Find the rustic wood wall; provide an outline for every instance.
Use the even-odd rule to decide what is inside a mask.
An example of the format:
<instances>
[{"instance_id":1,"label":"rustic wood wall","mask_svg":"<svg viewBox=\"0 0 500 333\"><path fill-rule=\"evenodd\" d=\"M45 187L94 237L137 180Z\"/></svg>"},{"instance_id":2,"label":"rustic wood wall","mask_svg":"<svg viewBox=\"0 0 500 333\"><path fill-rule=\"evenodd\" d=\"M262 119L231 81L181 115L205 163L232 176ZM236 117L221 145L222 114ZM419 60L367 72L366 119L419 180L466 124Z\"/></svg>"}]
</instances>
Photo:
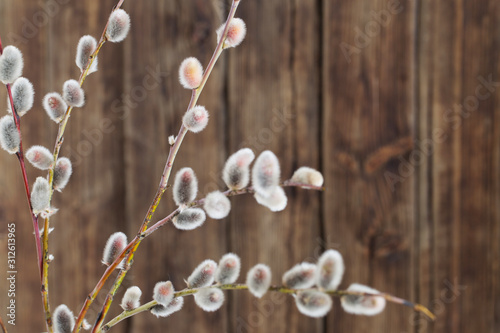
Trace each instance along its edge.
<instances>
[{"instance_id":1,"label":"rustic wood wall","mask_svg":"<svg viewBox=\"0 0 500 333\"><path fill-rule=\"evenodd\" d=\"M324 193L290 189L288 209L276 215L256 204L251 196L234 198L230 217L222 221L209 221L197 231L181 232L168 225L143 243L124 286L139 285L148 301L155 282L170 278L179 289L193 268L205 258L217 259L229 250L238 253L243 261L243 271L260 261L273 267L275 284L280 282L280 275L297 262L316 259L324 248L335 248L343 253L347 268L342 288L355 281L429 306L438 316L434 324L407 308L390 304L384 313L372 318L347 315L336 300L332 313L324 320L312 320L299 314L290 297L268 295L259 301L244 292L228 292L226 305L217 313L204 313L188 298L184 310L164 320L143 313L113 329L120 332L500 332L500 90L500 2L493 0L350 0L242 0L237 16L246 20L249 35L241 46L223 54L200 101L212 112L209 126L203 133L187 136L174 169L190 165L198 174L202 194L221 187L220 171L227 156L244 145L258 152L269 148L279 155L284 178L303 164L323 171L327 188ZM60 212L55 216L50 248L55 257L50 276L52 305L67 303L76 313L105 268L99 262L104 242L113 231L121 230L133 237L155 192L168 150L168 136L176 133L191 94L178 85L177 70L182 58L196 56L206 65L215 46L214 30L224 21L230 0L124 1L134 23L130 37L122 44L106 44L99 58L100 70L85 82L87 105L72 114L62 152L75 162L74 175L66 190L54 198ZM76 43L82 34L99 35L115 0L53 0L35 1L1 0L0 5L0 33L4 45L15 44L25 55L25 74L36 86L36 107L22 121L25 147L38 143L52 148L57 126L46 117L39 102L45 93L60 89L64 80L79 76L74 61ZM7 302L6 265L7 223L16 223L17 255L17 325L8 332L37 332L44 331L32 231L16 158L1 152L0 211L0 315L5 319ZM175 207L168 192L156 216L163 217ZM29 167L30 181L44 174ZM0 100L5 100L5 90L0 89ZM99 308L91 307L92 318Z\"/></svg>"}]
</instances>

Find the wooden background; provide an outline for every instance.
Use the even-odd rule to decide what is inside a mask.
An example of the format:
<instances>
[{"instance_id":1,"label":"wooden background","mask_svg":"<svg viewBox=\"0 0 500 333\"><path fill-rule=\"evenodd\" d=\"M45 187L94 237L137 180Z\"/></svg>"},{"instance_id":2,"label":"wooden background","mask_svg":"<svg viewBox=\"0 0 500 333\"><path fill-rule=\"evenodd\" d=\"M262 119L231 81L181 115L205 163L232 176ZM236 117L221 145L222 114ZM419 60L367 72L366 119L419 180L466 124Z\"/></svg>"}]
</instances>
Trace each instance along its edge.
<instances>
[{"instance_id":1,"label":"wooden background","mask_svg":"<svg viewBox=\"0 0 500 333\"><path fill-rule=\"evenodd\" d=\"M438 316L434 324L405 307L389 304L383 314L371 318L344 314L337 299L328 318L313 320L299 314L291 297L268 295L259 301L245 292L228 292L226 305L216 313L203 313L188 297L183 311L163 320L144 313L114 328L118 332L500 332L500 83L499 53L500 49L500 3L496 0L401 0L242 0L237 15L246 21L249 35L241 46L223 54L200 101L212 113L208 128L198 135L188 134L174 169L190 165L199 177L201 194L223 187L219 173L227 156L244 145L253 148L256 153L269 148L280 157L283 177L289 177L301 164L317 168L324 173L327 190L321 194L303 190L288 189L289 204L285 212L275 214L258 205L250 195L234 198L230 217L221 221L208 221L201 229L183 233L168 225L143 243L124 286L138 285L144 292L143 301L149 301L156 281L170 279L179 290L194 267L205 258L217 259L230 250L242 256L244 272L260 261L273 267L273 283L279 283L281 274L296 263L317 258L324 248L336 248L344 255L346 270L342 288L355 281L429 306ZM191 94L177 83L177 69L184 57L197 56L206 65L216 44L214 30L225 20L230 0L126 0L124 6L133 20L131 35L121 44L106 43L99 58L100 70L84 83L88 103L72 115L61 154L74 160L74 176L63 193L55 195L55 206L61 209L54 219L50 250L55 256L50 275L52 307L64 302L76 313L104 270L99 261L106 238L118 229L133 237L155 193L168 151L168 135L176 134ZM36 87L36 106L22 120L25 148L38 143L53 148L57 127L43 112L40 101L45 93L60 90L64 81L80 74L74 62L76 44L82 34L100 35L115 0L0 0L0 34L5 45L16 44L25 55L25 74ZM40 332L44 330L32 230L16 158L2 152L0 184L0 314L4 319L7 305L6 262L7 223L16 223L17 255L17 324L11 332ZM163 217L175 207L168 192L156 216ZM30 181L45 174L28 167ZM98 307L92 307L90 318L94 318ZM5 100L5 90L0 89L0 100ZM118 313L118 299L111 312Z\"/></svg>"}]
</instances>

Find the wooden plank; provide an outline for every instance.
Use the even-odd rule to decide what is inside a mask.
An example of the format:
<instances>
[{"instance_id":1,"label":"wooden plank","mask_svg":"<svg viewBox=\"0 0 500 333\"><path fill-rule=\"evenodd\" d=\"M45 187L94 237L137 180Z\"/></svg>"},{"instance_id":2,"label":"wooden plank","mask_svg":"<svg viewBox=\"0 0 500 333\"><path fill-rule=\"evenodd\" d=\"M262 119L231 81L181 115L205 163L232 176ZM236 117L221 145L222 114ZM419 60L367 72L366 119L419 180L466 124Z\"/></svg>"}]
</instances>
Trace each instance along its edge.
<instances>
[{"instance_id":1,"label":"wooden plank","mask_svg":"<svg viewBox=\"0 0 500 333\"><path fill-rule=\"evenodd\" d=\"M230 135L229 149L231 153L242 147L251 147L257 154L267 149L274 151L280 160L283 180L289 177L298 166L306 165L319 168L318 134L319 126L319 15L316 1L249 1L241 3L239 16L245 20L248 28L247 39L235 50L230 50L228 76L228 90L229 108L228 131ZM230 230L230 248L241 256L243 264L242 275L259 262L266 263L273 269L273 284L279 284L283 273L295 264L305 260L314 261L324 246L320 238L320 216L318 194L302 190L288 190L288 207L283 212L273 213L256 203L252 197L234 198ZM234 332L321 332L323 322L305 317L298 313L292 298L281 295L267 295L259 301L248 293L233 293L231 301L230 326Z\"/></svg>"},{"instance_id":2,"label":"wooden plank","mask_svg":"<svg viewBox=\"0 0 500 333\"><path fill-rule=\"evenodd\" d=\"M411 258L413 245L412 222L414 211L414 186L412 177L401 183L394 184L389 176L397 174L398 159L408 159L412 139L412 77L411 73L414 30L412 20L415 8L411 1L328 1L324 1L323 70L324 75L323 86L323 167L328 188L325 195L324 215L326 219L325 228L325 238L330 237L344 256L346 271L341 287L345 288L354 282L369 285L379 290L407 298L412 298L411 273ZM327 331L339 332L348 331L362 332L369 331L399 332L413 330L408 321L411 311L390 304L384 313L375 317L358 317L344 313L338 305L327 319Z\"/></svg>"}]
</instances>

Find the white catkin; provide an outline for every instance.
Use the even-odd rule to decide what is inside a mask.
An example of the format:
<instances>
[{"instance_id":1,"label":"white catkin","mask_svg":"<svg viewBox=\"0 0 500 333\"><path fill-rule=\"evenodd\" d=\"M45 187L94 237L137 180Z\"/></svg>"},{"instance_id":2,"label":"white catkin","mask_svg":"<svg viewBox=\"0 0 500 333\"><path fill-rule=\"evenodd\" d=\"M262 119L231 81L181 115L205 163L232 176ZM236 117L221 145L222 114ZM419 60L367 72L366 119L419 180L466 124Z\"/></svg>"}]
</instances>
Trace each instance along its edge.
<instances>
[{"instance_id":1,"label":"white catkin","mask_svg":"<svg viewBox=\"0 0 500 333\"><path fill-rule=\"evenodd\" d=\"M238 18L233 18L230 23L228 33L224 44L224 48L235 47L239 45L244 39L246 35L246 25L242 19ZM223 33L226 24L224 23L216 30L217 38L217 43L219 43Z\"/></svg>"},{"instance_id":2,"label":"white catkin","mask_svg":"<svg viewBox=\"0 0 500 333\"><path fill-rule=\"evenodd\" d=\"M153 299L163 306L168 306L171 301L173 300L175 291L171 282L169 281L162 281L155 284L153 295Z\"/></svg>"},{"instance_id":3,"label":"white catkin","mask_svg":"<svg viewBox=\"0 0 500 333\"><path fill-rule=\"evenodd\" d=\"M45 210L49 208L50 200L50 190L49 183L46 179L42 177L38 177L33 185L31 196L31 203L34 214L38 214Z\"/></svg>"},{"instance_id":4,"label":"white catkin","mask_svg":"<svg viewBox=\"0 0 500 333\"><path fill-rule=\"evenodd\" d=\"M231 203L227 196L219 191L215 191L208 194L205 199L204 206L203 206L209 217L213 219L221 219L225 218L229 214L231 207Z\"/></svg>"},{"instance_id":5,"label":"white catkin","mask_svg":"<svg viewBox=\"0 0 500 333\"><path fill-rule=\"evenodd\" d=\"M139 307L140 305L140 298L142 294L142 292L140 288L136 286L132 286L134 287L129 287L124 294L124 295L122 299L121 306L124 311L130 311L135 309Z\"/></svg>"},{"instance_id":6,"label":"white catkin","mask_svg":"<svg viewBox=\"0 0 500 333\"><path fill-rule=\"evenodd\" d=\"M44 109L49 117L58 124L62 120L67 110L68 106L60 94L55 92L45 94L43 101L43 105Z\"/></svg>"},{"instance_id":7,"label":"white catkin","mask_svg":"<svg viewBox=\"0 0 500 333\"><path fill-rule=\"evenodd\" d=\"M114 261L120 254L127 245L127 236L122 232L114 232L108 239L105 246L103 253L103 257L102 262L106 265L111 265ZM123 266L123 261L116 267L120 270Z\"/></svg>"},{"instance_id":8,"label":"white catkin","mask_svg":"<svg viewBox=\"0 0 500 333\"><path fill-rule=\"evenodd\" d=\"M95 51L97 46L97 42L94 37L89 35L85 35L80 38L77 48L77 53L75 61L77 66L79 67L82 72L84 71L87 66L90 57ZM91 66L88 72L90 74L97 71L98 63L98 58L96 57L93 61Z\"/></svg>"},{"instance_id":9,"label":"white catkin","mask_svg":"<svg viewBox=\"0 0 500 333\"><path fill-rule=\"evenodd\" d=\"M295 266L283 274L282 280L283 284L289 288L294 289L302 289L311 288L315 284L316 270L316 265L311 263L303 262Z\"/></svg>"},{"instance_id":10,"label":"white catkin","mask_svg":"<svg viewBox=\"0 0 500 333\"><path fill-rule=\"evenodd\" d=\"M198 59L193 57L184 59L179 68L179 80L182 86L187 89L194 89L198 88L201 83L203 75L203 69L202 65Z\"/></svg>"},{"instance_id":11,"label":"white catkin","mask_svg":"<svg viewBox=\"0 0 500 333\"><path fill-rule=\"evenodd\" d=\"M220 259L215 275L215 282L222 284L230 284L235 283L239 276L241 268L241 262L240 257L233 253L227 253Z\"/></svg>"},{"instance_id":12,"label":"white catkin","mask_svg":"<svg viewBox=\"0 0 500 333\"><path fill-rule=\"evenodd\" d=\"M247 274L246 283L250 291L255 297L260 298L267 292L271 284L271 272L270 268L266 265L262 264L258 264L251 268Z\"/></svg>"},{"instance_id":13,"label":"white catkin","mask_svg":"<svg viewBox=\"0 0 500 333\"><path fill-rule=\"evenodd\" d=\"M54 310L52 318L53 318L53 323L54 333L71 333L75 325L75 319L73 314L70 310L65 304L60 305Z\"/></svg>"},{"instance_id":14,"label":"white catkin","mask_svg":"<svg viewBox=\"0 0 500 333\"><path fill-rule=\"evenodd\" d=\"M21 51L17 48L10 45L4 48L3 53L0 57L0 80L5 84L12 84L18 78L22 75L23 67L24 66L23 57Z\"/></svg>"},{"instance_id":15,"label":"white catkin","mask_svg":"<svg viewBox=\"0 0 500 333\"><path fill-rule=\"evenodd\" d=\"M310 317L317 318L323 317L328 314L331 309L333 303L331 298L328 294L315 290L306 290L304 291L299 291L295 297L296 305L299 311L303 314Z\"/></svg>"},{"instance_id":16,"label":"white catkin","mask_svg":"<svg viewBox=\"0 0 500 333\"><path fill-rule=\"evenodd\" d=\"M42 170L46 170L52 167L53 161L53 156L51 152L46 148L42 146L37 145L31 147L26 151L25 156L28 161L35 167Z\"/></svg>"},{"instance_id":17,"label":"white catkin","mask_svg":"<svg viewBox=\"0 0 500 333\"><path fill-rule=\"evenodd\" d=\"M177 297L172 300L168 306L164 306L160 304L156 305L150 310L152 314L156 316L157 317L166 317L182 309L184 302L184 298L182 297Z\"/></svg>"},{"instance_id":18,"label":"white catkin","mask_svg":"<svg viewBox=\"0 0 500 333\"><path fill-rule=\"evenodd\" d=\"M238 151L229 157L225 164L223 171L223 180L230 190L239 190L245 188L249 184L250 178L250 171L249 167L253 160L254 160L255 156L252 150L248 148L243 148Z\"/></svg>"},{"instance_id":19,"label":"white catkin","mask_svg":"<svg viewBox=\"0 0 500 333\"><path fill-rule=\"evenodd\" d=\"M130 18L129 14L122 9L117 9L112 12L109 18L109 21L106 32L106 37L109 41L114 42L121 42L126 38L128 33L130 29Z\"/></svg>"},{"instance_id":20,"label":"white catkin","mask_svg":"<svg viewBox=\"0 0 500 333\"><path fill-rule=\"evenodd\" d=\"M189 130L194 133L200 132L205 129L208 123L209 118L209 114L205 107L201 106L195 106L195 107L187 111L183 117L183 125Z\"/></svg>"},{"instance_id":21,"label":"white catkin","mask_svg":"<svg viewBox=\"0 0 500 333\"><path fill-rule=\"evenodd\" d=\"M179 206L186 205L195 200L197 194L198 188L198 182L196 176L194 172L191 168L183 168L177 172L174 182L173 189L173 196L175 203Z\"/></svg>"},{"instance_id":22,"label":"white catkin","mask_svg":"<svg viewBox=\"0 0 500 333\"><path fill-rule=\"evenodd\" d=\"M291 181L296 183L309 185L318 186L318 187L323 185L324 179L321 173L318 171L312 168L308 167L301 167L295 171L291 179Z\"/></svg>"},{"instance_id":23,"label":"white catkin","mask_svg":"<svg viewBox=\"0 0 500 333\"><path fill-rule=\"evenodd\" d=\"M172 221L175 227L180 230L192 230L202 226L206 219L206 214L202 209L198 208L187 208L180 213L172 219Z\"/></svg>"},{"instance_id":24,"label":"white catkin","mask_svg":"<svg viewBox=\"0 0 500 333\"><path fill-rule=\"evenodd\" d=\"M341 304L344 310L349 313L359 315L363 315L372 316L381 313L384 309L386 304L386 300L382 297L378 296L364 296L350 295L346 295L341 297ZM368 293L375 294L379 294L379 291L370 287L361 284L353 283L349 287L346 291Z\"/></svg>"},{"instance_id":25,"label":"white catkin","mask_svg":"<svg viewBox=\"0 0 500 333\"><path fill-rule=\"evenodd\" d=\"M273 192L275 188L279 185L280 175L280 167L279 162L275 154L268 150L263 152L262 152L256 160L254 165L252 169L252 184L255 190L260 196L265 197L269 197Z\"/></svg>"},{"instance_id":26,"label":"white catkin","mask_svg":"<svg viewBox=\"0 0 500 333\"><path fill-rule=\"evenodd\" d=\"M225 297L223 291L217 288L203 288L197 292L194 296L195 301L198 306L202 309L207 312L213 312L218 310L223 305Z\"/></svg>"},{"instance_id":27,"label":"white catkin","mask_svg":"<svg viewBox=\"0 0 500 333\"><path fill-rule=\"evenodd\" d=\"M287 197L283 188L277 186L267 197L258 192L255 193L254 196L257 202L262 205L268 208L274 212L281 211L285 209L287 205Z\"/></svg>"},{"instance_id":28,"label":"white catkin","mask_svg":"<svg viewBox=\"0 0 500 333\"><path fill-rule=\"evenodd\" d=\"M57 160L56 165L54 169L53 183L54 189L60 192L68 184L72 171L72 163L67 157L62 157Z\"/></svg>"},{"instance_id":29,"label":"white catkin","mask_svg":"<svg viewBox=\"0 0 500 333\"><path fill-rule=\"evenodd\" d=\"M23 77L19 77L14 83L11 90L12 94L14 107L17 113L20 117L24 115L33 107L34 99L34 89L32 83L27 79ZM12 111L11 103L9 98L7 98L7 102L8 112L11 113Z\"/></svg>"},{"instance_id":30,"label":"white catkin","mask_svg":"<svg viewBox=\"0 0 500 333\"><path fill-rule=\"evenodd\" d=\"M9 153L14 154L19 151L20 140L20 136L12 116L10 115L6 115L0 119L0 143L1 147Z\"/></svg>"},{"instance_id":31,"label":"white catkin","mask_svg":"<svg viewBox=\"0 0 500 333\"><path fill-rule=\"evenodd\" d=\"M214 278L215 272L217 268L217 263L212 260L205 260L200 264L196 268L188 278L187 280L187 284L189 288L199 288L206 287L210 285L214 282Z\"/></svg>"},{"instance_id":32,"label":"white catkin","mask_svg":"<svg viewBox=\"0 0 500 333\"><path fill-rule=\"evenodd\" d=\"M325 290L336 290L341 283L345 268L342 256L338 251L331 249L326 251L322 254L318 260L317 264L316 279L316 285L321 288Z\"/></svg>"},{"instance_id":33,"label":"white catkin","mask_svg":"<svg viewBox=\"0 0 500 333\"><path fill-rule=\"evenodd\" d=\"M62 96L65 101L69 106L74 107L82 107L85 103L85 97L84 92L79 83L75 79L70 79L65 82L63 86L63 92Z\"/></svg>"}]
</instances>

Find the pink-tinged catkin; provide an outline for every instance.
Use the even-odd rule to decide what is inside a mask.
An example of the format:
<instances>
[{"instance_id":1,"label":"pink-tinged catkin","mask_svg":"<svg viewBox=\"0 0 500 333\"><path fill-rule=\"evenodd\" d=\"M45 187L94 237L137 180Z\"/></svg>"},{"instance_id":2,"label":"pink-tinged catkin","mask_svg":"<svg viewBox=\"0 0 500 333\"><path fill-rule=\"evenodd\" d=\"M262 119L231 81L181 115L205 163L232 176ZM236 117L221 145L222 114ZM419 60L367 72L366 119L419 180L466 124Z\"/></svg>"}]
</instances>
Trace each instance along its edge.
<instances>
[{"instance_id":1,"label":"pink-tinged catkin","mask_svg":"<svg viewBox=\"0 0 500 333\"><path fill-rule=\"evenodd\" d=\"M97 47L97 42L95 38L89 35L85 35L80 38L77 48L77 52L75 61L77 66L79 67L82 72L85 70L90 60L90 56L94 53ZM96 71L98 66L98 61L97 56L93 61L91 66L88 72L90 74Z\"/></svg>"},{"instance_id":2,"label":"pink-tinged catkin","mask_svg":"<svg viewBox=\"0 0 500 333\"><path fill-rule=\"evenodd\" d=\"M256 192L263 197L268 197L272 194L275 189L279 184L280 176L280 167L279 162L275 154L268 150L263 152L262 152L256 160L252 170L252 184Z\"/></svg>"},{"instance_id":3,"label":"pink-tinged catkin","mask_svg":"<svg viewBox=\"0 0 500 333\"><path fill-rule=\"evenodd\" d=\"M134 286L127 289L122 299L121 306L124 311L130 311L135 309L139 307L140 305L140 298L142 294L142 292L140 288L136 286Z\"/></svg>"},{"instance_id":4,"label":"pink-tinged catkin","mask_svg":"<svg viewBox=\"0 0 500 333\"><path fill-rule=\"evenodd\" d=\"M175 203L179 206L186 205L190 203L195 200L197 194L198 188L198 182L196 176L194 172L191 168L186 167L179 170L176 175L174 182L173 189L173 196Z\"/></svg>"},{"instance_id":5,"label":"pink-tinged catkin","mask_svg":"<svg viewBox=\"0 0 500 333\"><path fill-rule=\"evenodd\" d=\"M238 151L229 157L225 164L223 171L223 180L230 190L239 190L245 188L249 184L250 176L250 171L249 167L253 160L254 160L255 156L252 150L248 148L243 148Z\"/></svg>"},{"instance_id":6,"label":"pink-tinged catkin","mask_svg":"<svg viewBox=\"0 0 500 333\"><path fill-rule=\"evenodd\" d=\"M37 177L37 178L33 186L30 199L34 214L38 214L48 209L50 204L50 188L49 183L46 178L41 177Z\"/></svg>"},{"instance_id":7,"label":"pink-tinged catkin","mask_svg":"<svg viewBox=\"0 0 500 333\"><path fill-rule=\"evenodd\" d=\"M62 157L57 160L54 170L53 186L55 190L61 192L64 187L68 184L70 177L72 173L72 163L67 157Z\"/></svg>"},{"instance_id":8,"label":"pink-tinged catkin","mask_svg":"<svg viewBox=\"0 0 500 333\"><path fill-rule=\"evenodd\" d=\"M203 67L199 60L193 57L189 57L184 60L181 64L179 68L179 80L182 86L187 89L195 89L199 87L201 83L203 75Z\"/></svg>"},{"instance_id":9,"label":"pink-tinged catkin","mask_svg":"<svg viewBox=\"0 0 500 333\"><path fill-rule=\"evenodd\" d=\"M28 149L25 155L26 159L35 167L42 170L46 170L52 167L53 163L53 156L51 152L46 148L42 146L36 145Z\"/></svg>"},{"instance_id":10,"label":"pink-tinged catkin","mask_svg":"<svg viewBox=\"0 0 500 333\"><path fill-rule=\"evenodd\" d=\"M352 314L372 316L380 313L384 310L386 303L385 298L378 296L368 296L350 295L346 295L341 297L341 305L345 311ZM354 292L366 293L375 294L379 294L379 291L364 285L355 283L350 285L347 291Z\"/></svg>"},{"instance_id":11,"label":"pink-tinged catkin","mask_svg":"<svg viewBox=\"0 0 500 333\"><path fill-rule=\"evenodd\" d=\"M172 219L172 221L175 227L180 230L191 230L195 229L199 227L203 224L206 219L206 214L202 209L198 208L188 208L185 209Z\"/></svg>"},{"instance_id":12,"label":"pink-tinged catkin","mask_svg":"<svg viewBox=\"0 0 500 333\"><path fill-rule=\"evenodd\" d=\"M43 101L43 105L44 109L49 117L58 124L62 120L67 110L68 106L64 100L61 95L55 92L45 94Z\"/></svg>"},{"instance_id":13,"label":"pink-tinged catkin","mask_svg":"<svg viewBox=\"0 0 500 333\"><path fill-rule=\"evenodd\" d=\"M108 266L112 264L125 248L127 245L127 236L122 232L115 232L109 237L107 241L104 249L102 263ZM123 260L117 267L119 269L123 268Z\"/></svg>"},{"instance_id":14,"label":"pink-tinged catkin","mask_svg":"<svg viewBox=\"0 0 500 333\"><path fill-rule=\"evenodd\" d=\"M220 309L224 302L225 297L223 291L217 288L203 288L198 291L194 296L195 302L200 308L207 312L212 312L216 311Z\"/></svg>"},{"instance_id":15,"label":"pink-tinged catkin","mask_svg":"<svg viewBox=\"0 0 500 333\"><path fill-rule=\"evenodd\" d=\"M173 300L175 291L173 286L171 282L169 281L167 281L157 282L154 288L153 297L154 300L160 304L164 306L168 306L172 300Z\"/></svg>"},{"instance_id":16,"label":"pink-tinged catkin","mask_svg":"<svg viewBox=\"0 0 500 333\"><path fill-rule=\"evenodd\" d=\"M82 107L85 103L85 97L84 92L79 83L75 79L70 79L65 82L63 86L63 91L62 96L65 101L69 106L74 107Z\"/></svg>"},{"instance_id":17,"label":"pink-tinged catkin","mask_svg":"<svg viewBox=\"0 0 500 333\"><path fill-rule=\"evenodd\" d=\"M241 261L239 257L235 254L231 253L227 253L220 259L215 275L215 282L222 284L230 284L235 283L239 276L241 267Z\"/></svg>"},{"instance_id":18,"label":"pink-tinged catkin","mask_svg":"<svg viewBox=\"0 0 500 333\"><path fill-rule=\"evenodd\" d=\"M9 153L14 154L19 151L20 141L20 136L12 116L10 115L6 115L0 119L0 143L1 147Z\"/></svg>"},{"instance_id":19,"label":"pink-tinged catkin","mask_svg":"<svg viewBox=\"0 0 500 333\"><path fill-rule=\"evenodd\" d=\"M14 107L17 113L20 117L24 115L32 108L34 101L34 89L32 84L27 78L21 77L16 80L12 86L12 94ZM10 99L7 97L7 104L8 112L12 113Z\"/></svg>"},{"instance_id":20,"label":"pink-tinged catkin","mask_svg":"<svg viewBox=\"0 0 500 333\"><path fill-rule=\"evenodd\" d=\"M228 33L224 44L224 48L235 47L239 45L244 39L246 35L246 26L243 20L239 18L233 18L230 23ZM217 36L217 42L219 43L225 28L225 23L216 30Z\"/></svg>"},{"instance_id":21,"label":"pink-tinged catkin","mask_svg":"<svg viewBox=\"0 0 500 333\"><path fill-rule=\"evenodd\" d=\"M332 300L329 295L319 291L315 290L304 290L297 293L295 297L296 306L301 313L307 316L315 318L324 317L331 310L332 304Z\"/></svg>"},{"instance_id":22,"label":"pink-tinged catkin","mask_svg":"<svg viewBox=\"0 0 500 333\"><path fill-rule=\"evenodd\" d=\"M338 251L331 249L324 252L318 260L317 264L316 279L316 285L320 288L326 290L336 290L341 283L345 268L342 256Z\"/></svg>"},{"instance_id":23,"label":"pink-tinged catkin","mask_svg":"<svg viewBox=\"0 0 500 333\"><path fill-rule=\"evenodd\" d=\"M53 313L53 323L54 333L71 333L75 325L75 318L73 314L70 310L66 305L62 304L57 307Z\"/></svg>"},{"instance_id":24,"label":"pink-tinged catkin","mask_svg":"<svg viewBox=\"0 0 500 333\"><path fill-rule=\"evenodd\" d=\"M266 265L262 264L257 264L256 266L252 267L249 271L247 275L246 282L249 290L255 297L260 298L267 292L271 284L271 272L270 268Z\"/></svg>"},{"instance_id":25,"label":"pink-tinged catkin","mask_svg":"<svg viewBox=\"0 0 500 333\"><path fill-rule=\"evenodd\" d=\"M308 167L301 167L295 171L291 179L291 181L296 183L315 186L322 186L324 181L322 174L318 171L312 168Z\"/></svg>"},{"instance_id":26,"label":"pink-tinged catkin","mask_svg":"<svg viewBox=\"0 0 500 333\"><path fill-rule=\"evenodd\" d=\"M229 213L231 208L231 204L229 199L224 194L219 191L213 191L206 196L203 209L204 208L210 218L215 219L222 219L226 217Z\"/></svg>"},{"instance_id":27,"label":"pink-tinged catkin","mask_svg":"<svg viewBox=\"0 0 500 333\"><path fill-rule=\"evenodd\" d=\"M188 288L200 288L210 286L214 282L214 278L217 267L217 263L212 260L206 260L197 266L197 267L187 279L187 284Z\"/></svg>"},{"instance_id":28,"label":"pink-tinged catkin","mask_svg":"<svg viewBox=\"0 0 500 333\"><path fill-rule=\"evenodd\" d=\"M268 208L274 212L281 211L285 209L287 205L287 197L283 188L277 186L267 197L258 192L255 193L254 196L257 202L262 205Z\"/></svg>"},{"instance_id":29,"label":"pink-tinged catkin","mask_svg":"<svg viewBox=\"0 0 500 333\"><path fill-rule=\"evenodd\" d=\"M310 263L305 262L296 265L286 272L284 274L282 278L283 285L284 285L291 289L302 289L311 288L315 284L316 270L316 265Z\"/></svg>"},{"instance_id":30,"label":"pink-tinged catkin","mask_svg":"<svg viewBox=\"0 0 500 333\"><path fill-rule=\"evenodd\" d=\"M195 107L187 111L183 117L183 125L189 130L194 133L200 132L205 129L208 123L209 118L209 114L204 106L195 106Z\"/></svg>"},{"instance_id":31,"label":"pink-tinged catkin","mask_svg":"<svg viewBox=\"0 0 500 333\"><path fill-rule=\"evenodd\" d=\"M183 306L184 302L184 298L182 297L177 297L172 300L168 306L164 306L160 304L156 305L150 309L151 313L157 317L166 317L172 314L181 310Z\"/></svg>"},{"instance_id":32,"label":"pink-tinged catkin","mask_svg":"<svg viewBox=\"0 0 500 333\"><path fill-rule=\"evenodd\" d=\"M0 57L0 80L5 84L12 84L18 78L22 75L23 67L24 66L23 57L21 51L17 48L10 45L4 48L3 53Z\"/></svg>"},{"instance_id":33,"label":"pink-tinged catkin","mask_svg":"<svg viewBox=\"0 0 500 333\"><path fill-rule=\"evenodd\" d=\"M117 9L112 12L109 18L108 24L106 32L106 37L108 41L115 42L121 42L126 38L129 31L131 22L130 17L128 13L122 9Z\"/></svg>"}]
</instances>

